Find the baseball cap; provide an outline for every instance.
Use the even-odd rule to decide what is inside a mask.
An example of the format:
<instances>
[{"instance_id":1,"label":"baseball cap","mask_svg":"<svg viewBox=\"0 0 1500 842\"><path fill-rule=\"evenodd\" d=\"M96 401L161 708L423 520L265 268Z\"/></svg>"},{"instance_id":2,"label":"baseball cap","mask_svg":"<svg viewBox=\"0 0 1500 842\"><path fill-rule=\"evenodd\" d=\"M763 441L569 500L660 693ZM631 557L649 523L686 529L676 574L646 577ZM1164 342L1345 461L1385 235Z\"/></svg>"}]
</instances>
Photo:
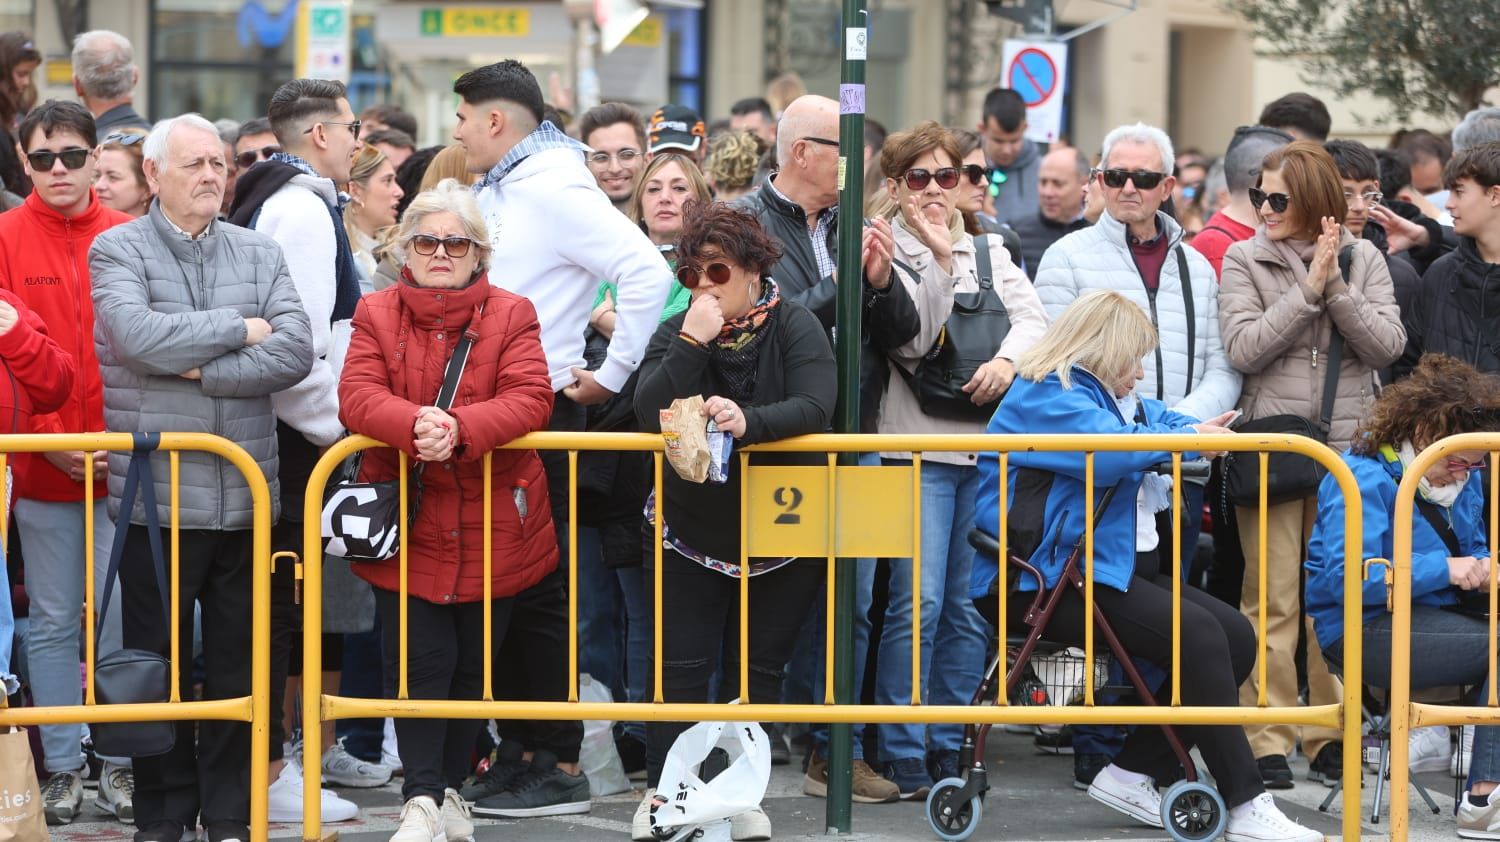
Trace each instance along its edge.
<instances>
[{"instance_id":1,"label":"baseball cap","mask_svg":"<svg viewBox=\"0 0 1500 842\"><path fill-rule=\"evenodd\" d=\"M698 114L690 108L674 104L667 104L658 109L651 117L648 129L648 152L653 153L674 149L696 153L706 138L705 124Z\"/></svg>"}]
</instances>

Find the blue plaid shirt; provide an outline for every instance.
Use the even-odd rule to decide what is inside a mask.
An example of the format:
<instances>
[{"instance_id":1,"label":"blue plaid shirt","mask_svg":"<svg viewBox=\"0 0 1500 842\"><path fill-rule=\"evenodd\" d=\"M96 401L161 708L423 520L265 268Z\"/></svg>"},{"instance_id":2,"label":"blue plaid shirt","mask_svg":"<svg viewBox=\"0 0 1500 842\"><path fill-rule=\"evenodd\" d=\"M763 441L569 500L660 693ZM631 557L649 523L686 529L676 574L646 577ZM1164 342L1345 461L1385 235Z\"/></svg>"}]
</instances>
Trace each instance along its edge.
<instances>
[{"instance_id":1,"label":"blue plaid shirt","mask_svg":"<svg viewBox=\"0 0 1500 842\"><path fill-rule=\"evenodd\" d=\"M299 156L285 151L274 153L266 159L292 166L304 173L317 178L326 178L313 169L310 164ZM342 210L351 199L346 192L338 191L338 209Z\"/></svg>"},{"instance_id":2,"label":"blue plaid shirt","mask_svg":"<svg viewBox=\"0 0 1500 842\"><path fill-rule=\"evenodd\" d=\"M540 125L508 152L472 189L477 193L499 182L528 157L539 152L552 149L575 149L582 155L587 152L587 147L564 133L549 121L543 121Z\"/></svg>"}]
</instances>

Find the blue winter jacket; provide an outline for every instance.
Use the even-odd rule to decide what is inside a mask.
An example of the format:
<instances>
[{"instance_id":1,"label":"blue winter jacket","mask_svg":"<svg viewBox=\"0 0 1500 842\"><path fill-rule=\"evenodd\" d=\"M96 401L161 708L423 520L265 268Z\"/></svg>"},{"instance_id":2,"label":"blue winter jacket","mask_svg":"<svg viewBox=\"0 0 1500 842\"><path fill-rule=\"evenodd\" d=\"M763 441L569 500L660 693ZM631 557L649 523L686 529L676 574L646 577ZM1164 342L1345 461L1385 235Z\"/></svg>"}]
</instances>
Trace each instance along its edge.
<instances>
[{"instance_id":1,"label":"blue winter jacket","mask_svg":"<svg viewBox=\"0 0 1500 842\"><path fill-rule=\"evenodd\" d=\"M1343 638L1343 604L1345 500L1335 479L1326 475L1319 485L1317 519L1309 546L1306 565L1305 602L1319 645L1326 650ZM1392 559L1395 496L1403 471L1400 462L1388 462L1381 454L1359 455L1347 450L1341 457L1352 470L1360 491L1363 522L1362 559ZM1456 603L1460 590L1450 585L1447 561L1450 551L1422 513L1414 507L1412 521L1412 604L1435 606ZM1482 517L1483 501L1481 482L1471 478L1447 513L1463 554L1481 558L1489 558ZM1383 567L1372 567L1362 590L1363 617L1367 622L1387 611Z\"/></svg>"},{"instance_id":2,"label":"blue winter jacket","mask_svg":"<svg viewBox=\"0 0 1500 842\"><path fill-rule=\"evenodd\" d=\"M1069 553L1084 534L1087 516L1084 491L1085 457L1082 452L1020 452L1010 453L1008 484L1010 553L1024 556L1045 575L1047 589L1056 585ZM1124 419L1110 390L1089 372L1075 367L1071 373L1072 387L1064 388L1055 372L1038 382L1017 377L988 426L986 432L1014 434L1171 433L1187 432L1199 420L1171 411L1160 401L1141 399L1142 424ZM1172 458L1167 451L1097 453L1094 460L1095 506L1108 487L1120 486L1094 531L1094 582L1126 592L1135 563L1136 499L1144 470ZM976 526L993 537L998 533L998 453L988 452L979 455L980 486L976 498ZM998 574L997 559L977 552L972 566L971 597L980 598L993 594ZM1036 590L1035 578L1025 574L1019 589Z\"/></svg>"}]
</instances>

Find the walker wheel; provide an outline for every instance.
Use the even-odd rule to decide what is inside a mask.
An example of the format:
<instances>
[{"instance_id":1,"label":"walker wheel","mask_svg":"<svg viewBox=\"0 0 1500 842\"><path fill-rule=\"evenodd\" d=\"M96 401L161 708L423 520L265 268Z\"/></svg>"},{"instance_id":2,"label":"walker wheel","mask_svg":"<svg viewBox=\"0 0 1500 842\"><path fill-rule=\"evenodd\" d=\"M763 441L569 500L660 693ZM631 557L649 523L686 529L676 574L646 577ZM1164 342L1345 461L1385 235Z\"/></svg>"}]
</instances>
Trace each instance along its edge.
<instances>
[{"instance_id":1,"label":"walker wheel","mask_svg":"<svg viewBox=\"0 0 1500 842\"><path fill-rule=\"evenodd\" d=\"M930 791L926 802L928 822L936 835L947 842L959 842L968 838L977 827L982 815L982 800L977 794L966 800L959 800L957 796L964 786L964 781L959 778L947 778L935 784Z\"/></svg>"},{"instance_id":2,"label":"walker wheel","mask_svg":"<svg viewBox=\"0 0 1500 842\"><path fill-rule=\"evenodd\" d=\"M1227 810L1223 799L1215 789L1199 781L1182 780L1172 785L1163 796L1161 804L1161 816L1165 828L1175 842L1197 842L1216 839L1224 833L1227 822Z\"/></svg>"}]
</instances>

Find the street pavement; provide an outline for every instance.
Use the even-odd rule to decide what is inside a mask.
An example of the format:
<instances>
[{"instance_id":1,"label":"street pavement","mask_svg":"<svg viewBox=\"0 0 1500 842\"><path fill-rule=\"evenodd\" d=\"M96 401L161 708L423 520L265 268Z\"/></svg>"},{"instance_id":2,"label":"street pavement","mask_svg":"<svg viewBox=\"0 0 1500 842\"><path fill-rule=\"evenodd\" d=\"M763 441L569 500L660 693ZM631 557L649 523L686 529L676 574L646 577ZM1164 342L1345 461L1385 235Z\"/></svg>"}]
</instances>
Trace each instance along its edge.
<instances>
[{"instance_id":1,"label":"street pavement","mask_svg":"<svg viewBox=\"0 0 1500 842\"><path fill-rule=\"evenodd\" d=\"M1071 758L1035 754L1029 736L999 733L991 741L990 774L991 787L973 840L1067 840L1071 842L1167 839L1163 831L1137 826L1071 787ZM590 814L520 820L476 820L476 842L567 839L571 842L625 842L640 794L628 793L596 799ZM826 835L825 800L802 795L800 757L795 751L793 765L776 767L763 805L772 822L775 839L817 838ZM927 823L921 802L878 805L854 804L852 833L841 838L856 842L893 842L897 840L937 840ZM340 790L340 794L361 805L361 816L355 821L325 826L325 832L337 830L340 842L386 842L399 820L399 782L374 790ZM1299 782L1294 789L1275 793L1285 812L1295 820L1324 832L1330 840L1341 839L1341 801L1324 814L1316 809L1329 790L1321 784L1305 781L1307 761L1294 757L1291 764ZM1453 779L1444 774L1425 774L1416 777L1427 786L1442 812L1432 816L1413 790L1411 799L1410 841L1455 840L1453 819ZM114 822L100 821L89 791L84 821L53 830L52 839L74 842L116 842L130 839L130 828ZM1389 839L1388 818L1384 811L1378 824L1368 821L1375 777L1368 771L1364 777L1361 839ZM303 839L299 824L272 825L271 839Z\"/></svg>"}]
</instances>

